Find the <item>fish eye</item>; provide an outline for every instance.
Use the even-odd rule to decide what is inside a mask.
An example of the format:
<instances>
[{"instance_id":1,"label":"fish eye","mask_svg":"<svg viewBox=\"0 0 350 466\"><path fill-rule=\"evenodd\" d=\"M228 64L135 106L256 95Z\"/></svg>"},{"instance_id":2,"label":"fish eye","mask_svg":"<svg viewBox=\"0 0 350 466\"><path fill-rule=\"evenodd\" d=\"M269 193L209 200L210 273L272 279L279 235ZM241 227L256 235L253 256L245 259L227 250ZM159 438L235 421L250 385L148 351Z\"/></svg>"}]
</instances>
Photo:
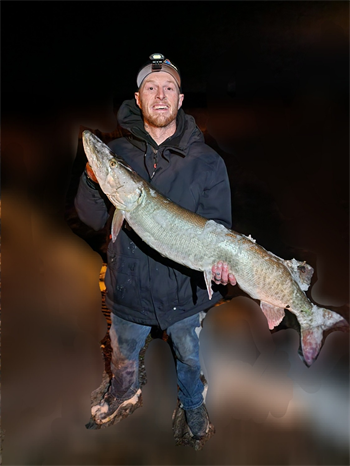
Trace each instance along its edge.
<instances>
[{"instance_id":1,"label":"fish eye","mask_svg":"<svg viewBox=\"0 0 350 466\"><path fill-rule=\"evenodd\" d=\"M298 269L303 273L307 272L306 271L306 270L305 266L301 265L303 266L298 266Z\"/></svg>"},{"instance_id":2,"label":"fish eye","mask_svg":"<svg viewBox=\"0 0 350 466\"><path fill-rule=\"evenodd\" d=\"M113 167L117 166L118 163L117 162L114 158L112 159L111 159L110 163L110 167L114 168Z\"/></svg>"}]
</instances>

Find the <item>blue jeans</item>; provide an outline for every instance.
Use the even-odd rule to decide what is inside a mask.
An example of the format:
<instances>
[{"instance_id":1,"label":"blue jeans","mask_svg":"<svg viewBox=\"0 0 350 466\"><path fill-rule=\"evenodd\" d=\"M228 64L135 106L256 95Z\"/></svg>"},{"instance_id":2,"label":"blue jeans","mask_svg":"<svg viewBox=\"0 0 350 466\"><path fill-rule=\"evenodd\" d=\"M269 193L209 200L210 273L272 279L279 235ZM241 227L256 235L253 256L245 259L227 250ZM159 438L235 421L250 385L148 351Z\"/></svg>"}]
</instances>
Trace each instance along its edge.
<instances>
[{"instance_id":1,"label":"blue jeans","mask_svg":"<svg viewBox=\"0 0 350 466\"><path fill-rule=\"evenodd\" d=\"M138 372L139 368L139 354L152 327L142 325L127 321L111 313L112 324L110 330L110 334L112 350L111 370L114 376L112 380L111 391L114 396L123 401L132 397L139 388ZM200 377L201 371L199 359L199 338L195 328L200 327L199 313L179 321L167 328L167 332L176 357L177 378L179 389L178 395L184 409L196 408L202 404L203 400L202 392L204 387Z\"/></svg>"}]
</instances>

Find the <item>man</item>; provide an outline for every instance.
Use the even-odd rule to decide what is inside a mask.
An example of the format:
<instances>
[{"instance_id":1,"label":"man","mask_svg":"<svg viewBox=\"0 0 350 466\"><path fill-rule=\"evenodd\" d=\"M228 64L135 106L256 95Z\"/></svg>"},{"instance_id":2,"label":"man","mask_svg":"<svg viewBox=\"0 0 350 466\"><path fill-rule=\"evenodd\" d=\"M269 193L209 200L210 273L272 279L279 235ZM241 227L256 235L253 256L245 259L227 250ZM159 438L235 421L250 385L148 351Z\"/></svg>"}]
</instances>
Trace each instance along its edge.
<instances>
[{"instance_id":1,"label":"man","mask_svg":"<svg viewBox=\"0 0 350 466\"><path fill-rule=\"evenodd\" d=\"M121 418L133 410L141 394L138 379L138 362L139 354L152 327L156 326L166 331L175 354L179 397L191 435L196 439L205 438L209 428L209 419L203 398L203 384L200 377L201 371L199 360L199 331L202 313L216 303L222 297L217 288L209 302L203 274L190 270L164 258L145 244L125 223L115 242L109 242L107 253L108 266L105 280L107 289L106 304L111 311L112 326L110 330L111 344L113 351L111 365L112 377L109 389L99 406L93 408L92 413L97 424L104 424L114 418ZM178 69L161 54L153 54L137 76L138 89L133 100L125 101L118 112L118 120L121 127L128 131L128 136L111 141L110 148L127 162L135 171L163 194L178 205L231 228L230 188L226 168L220 156L205 144L203 135L196 125L193 117L185 114L181 107L184 97L181 91L181 79ZM82 221L96 230L102 229L108 219L110 205L99 188L91 167L87 164L85 172L81 177L75 203L78 214ZM235 279L227 270L227 265L220 262L212 267L213 281L217 284L235 284Z\"/></svg>"}]
</instances>

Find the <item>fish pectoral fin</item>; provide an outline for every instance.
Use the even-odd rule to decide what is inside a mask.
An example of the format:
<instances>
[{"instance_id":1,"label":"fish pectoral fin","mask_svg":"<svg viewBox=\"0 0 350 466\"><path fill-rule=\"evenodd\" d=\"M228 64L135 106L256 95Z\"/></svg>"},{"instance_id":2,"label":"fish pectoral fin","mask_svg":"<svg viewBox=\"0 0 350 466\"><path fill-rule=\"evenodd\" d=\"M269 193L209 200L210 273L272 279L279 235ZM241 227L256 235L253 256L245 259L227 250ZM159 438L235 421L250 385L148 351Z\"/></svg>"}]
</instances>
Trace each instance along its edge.
<instances>
[{"instance_id":1,"label":"fish pectoral fin","mask_svg":"<svg viewBox=\"0 0 350 466\"><path fill-rule=\"evenodd\" d=\"M213 293L211 284L212 278L212 270L210 269L204 271L204 276L207 289L209 298L209 300L211 300Z\"/></svg>"},{"instance_id":2,"label":"fish pectoral fin","mask_svg":"<svg viewBox=\"0 0 350 466\"><path fill-rule=\"evenodd\" d=\"M125 218L124 211L117 209L116 208L113 217L111 231L112 236L112 240L114 243L116 239L123 224L124 218Z\"/></svg>"},{"instance_id":3,"label":"fish pectoral fin","mask_svg":"<svg viewBox=\"0 0 350 466\"><path fill-rule=\"evenodd\" d=\"M261 301L260 306L267 319L269 328L271 330L275 327L279 325L283 319L285 315L285 313L284 309L276 306L271 305L271 304Z\"/></svg>"}]
</instances>

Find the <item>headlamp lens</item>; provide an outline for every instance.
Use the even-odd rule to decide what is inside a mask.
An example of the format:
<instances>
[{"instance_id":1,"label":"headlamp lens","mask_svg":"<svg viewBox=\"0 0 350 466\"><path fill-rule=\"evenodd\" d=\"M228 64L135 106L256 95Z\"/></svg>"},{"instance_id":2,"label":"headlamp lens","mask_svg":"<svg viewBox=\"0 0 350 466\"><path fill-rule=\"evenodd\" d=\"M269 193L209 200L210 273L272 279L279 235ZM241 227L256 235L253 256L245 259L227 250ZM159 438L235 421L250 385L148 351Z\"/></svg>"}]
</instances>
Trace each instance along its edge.
<instances>
[{"instance_id":1,"label":"headlamp lens","mask_svg":"<svg viewBox=\"0 0 350 466\"><path fill-rule=\"evenodd\" d=\"M152 70L160 70L165 57L161 54L155 53L149 56L149 57L152 62Z\"/></svg>"},{"instance_id":2,"label":"headlamp lens","mask_svg":"<svg viewBox=\"0 0 350 466\"><path fill-rule=\"evenodd\" d=\"M161 63L163 62L165 57L161 54L155 54L157 53L150 55L150 57L149 57L151 61L157 63Z\"/></svg>"}]
</instances>

